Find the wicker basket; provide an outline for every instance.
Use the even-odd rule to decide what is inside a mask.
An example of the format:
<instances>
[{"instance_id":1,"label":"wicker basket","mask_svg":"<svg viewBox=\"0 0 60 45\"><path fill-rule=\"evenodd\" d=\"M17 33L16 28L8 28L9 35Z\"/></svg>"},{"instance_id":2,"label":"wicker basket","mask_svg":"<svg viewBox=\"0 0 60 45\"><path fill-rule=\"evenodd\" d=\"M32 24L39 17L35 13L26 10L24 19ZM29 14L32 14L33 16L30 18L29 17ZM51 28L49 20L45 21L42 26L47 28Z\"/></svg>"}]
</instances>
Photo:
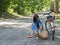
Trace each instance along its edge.
<instances>
[{"instance_id":1,"label":"wicker basket","mask_svg":"<svg viewBox=\"0 0 60 45\"><path fill-rule=\"evenodd\" d=\"M43 31L39 33L39 35L42 39L46 39L48 36L48 35L47 31Z\"/></svg>"}]
</instances>

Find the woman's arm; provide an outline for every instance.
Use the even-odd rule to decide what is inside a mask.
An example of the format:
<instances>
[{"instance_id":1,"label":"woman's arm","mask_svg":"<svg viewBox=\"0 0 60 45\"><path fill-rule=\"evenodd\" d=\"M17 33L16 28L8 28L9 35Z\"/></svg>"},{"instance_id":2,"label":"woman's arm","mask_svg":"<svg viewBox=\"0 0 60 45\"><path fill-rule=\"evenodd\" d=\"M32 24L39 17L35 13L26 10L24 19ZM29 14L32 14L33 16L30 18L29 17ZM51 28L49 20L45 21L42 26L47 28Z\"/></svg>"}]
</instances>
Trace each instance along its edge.
<instances>
[{"instance_id":1,"label":"woman's arm","mask_svg":"<svg viewBox=\"0 0 60 45\"><path fill-rule=\"evenodd\" d=\"M36 32L37 34L38 30L38 29L34 23L32 23L32 28L33 32Z\"/></svg>"},{"instance_id":2,"label":"woman's arm","mask_svg":"<svg viewBox=\"0 0 60 45\"><path fill-rule=\"evenodd\" d=\"M43 26L43 22L40 18L39 20L39 25L42 26Z\"/></svg>"},{"instance_id":3,"label":"woman's arm","mask_svg":"<svg viewBox=\"0 0 60 45\"><path fill-rule=\"evenodd\" d=\"M40 25L39 30L43 30L43 22L40 18L39 21L39 27Z\"/></svg>"}]
</instances>

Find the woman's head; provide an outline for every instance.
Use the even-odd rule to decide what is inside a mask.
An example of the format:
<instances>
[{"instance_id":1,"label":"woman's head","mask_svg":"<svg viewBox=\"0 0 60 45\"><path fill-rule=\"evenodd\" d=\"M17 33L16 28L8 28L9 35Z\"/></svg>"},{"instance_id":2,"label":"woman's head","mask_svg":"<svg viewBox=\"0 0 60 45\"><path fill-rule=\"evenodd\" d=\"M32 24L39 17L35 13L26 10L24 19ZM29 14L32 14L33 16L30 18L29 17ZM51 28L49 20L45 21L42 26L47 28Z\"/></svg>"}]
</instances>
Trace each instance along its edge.
<instances>
[{"instance_id":1,"label":"woman's head","mask_svg":"<svg viewBox=\"0 0 60 45\"><path fill-rule=\"evenodd\" d=\"M38 14L35 14L33 18L33 20L36 24L37 23L39 18Z\"/></svg>"}]
</instances>

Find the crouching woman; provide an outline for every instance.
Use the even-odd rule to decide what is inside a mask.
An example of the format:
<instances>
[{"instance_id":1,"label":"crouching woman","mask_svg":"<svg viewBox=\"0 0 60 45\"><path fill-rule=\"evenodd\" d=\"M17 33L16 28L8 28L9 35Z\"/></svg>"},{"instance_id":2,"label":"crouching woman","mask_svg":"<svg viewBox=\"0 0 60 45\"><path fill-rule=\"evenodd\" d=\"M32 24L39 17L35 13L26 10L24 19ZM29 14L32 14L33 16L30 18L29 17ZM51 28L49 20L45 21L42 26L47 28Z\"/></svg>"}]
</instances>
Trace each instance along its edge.
<instances>
[{"instance_id":1,"label":"crouching woman","mask_svg":"<svg viewBox=\"0 0 60 45\"><path fill-rule=\"evenodd\" d=\"M32 28L33 32L33 36L34 34L39 35L39 34L43 29L43 23L41 19L39 18L38 14L35 14L33 17Z\"/></svg>"}]
</instances>

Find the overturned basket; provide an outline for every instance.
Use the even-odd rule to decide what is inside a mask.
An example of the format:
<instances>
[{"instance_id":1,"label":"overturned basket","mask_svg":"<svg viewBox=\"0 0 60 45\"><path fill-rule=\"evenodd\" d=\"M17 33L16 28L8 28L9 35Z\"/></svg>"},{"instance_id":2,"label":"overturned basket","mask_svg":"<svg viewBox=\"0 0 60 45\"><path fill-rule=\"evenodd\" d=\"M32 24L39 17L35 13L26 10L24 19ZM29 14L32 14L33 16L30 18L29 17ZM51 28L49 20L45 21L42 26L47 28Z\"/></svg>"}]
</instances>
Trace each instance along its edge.
<instances>
[{"instance_id":1,"label":"overturned basket","mask_svg":"<svg viewBox=\"0 0 60 45\"><path fill-rule=\"evenodd\" d=\"M49 38L48 37L48 35L47 31L43 31L39 33L40 38L45 39Z\"/></svg>"}]
</instances>

